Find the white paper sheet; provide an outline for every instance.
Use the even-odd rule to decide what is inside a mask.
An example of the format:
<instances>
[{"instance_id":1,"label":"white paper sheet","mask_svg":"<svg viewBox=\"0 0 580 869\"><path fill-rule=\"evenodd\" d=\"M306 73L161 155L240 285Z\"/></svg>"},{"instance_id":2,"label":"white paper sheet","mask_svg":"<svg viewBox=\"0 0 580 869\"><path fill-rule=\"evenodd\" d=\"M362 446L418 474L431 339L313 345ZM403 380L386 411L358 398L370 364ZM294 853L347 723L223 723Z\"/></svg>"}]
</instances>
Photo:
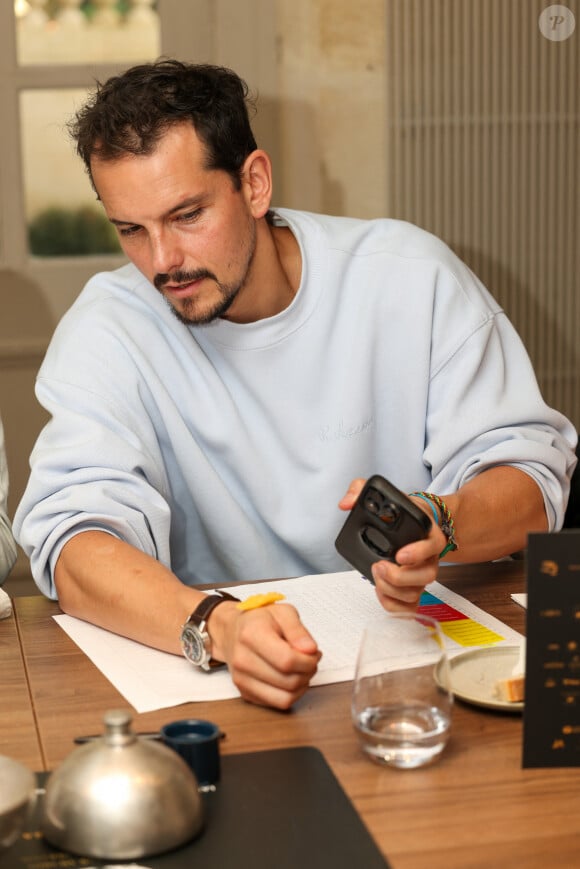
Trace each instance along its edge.
<instances>
[{"instance_id":1,"label":"white paper sheet","mask_svg":"<svg viewBox=\"0 0 580 869\"><path fill-rule=\"evenodd\" d=\"M240 696L226 669L205 673L192 666L184 658L155 650L67 615L56 615L55 619L60 626L113 684L137 712L148 712L188 702L234 698ZM279 591L299 610L303 622L318 643L323 655L311 685L320 685L353 679L357 653L364 625L380 612L373 586L354 571L307 576L282 582L274 581L259 584L260 592ZM427 589L446 603L502 636L502 643L519 644L523 637L502 623L438 583L432 583ZM241 585L236 587L236 595L243 598L256 592L256 585ZM449 640L449 653L453 654L466 650Z\"/></svg>"},{"instance_id":2,"label":"white paper sheet","mask_svg":"<svg viewBox=\"0 0 580 869\"><path fill-rule=\"evenodd\" d=\"M527 608L527 593L514 593L510 595L513 601L524 608Z\"/></svg>"}]
</instances>

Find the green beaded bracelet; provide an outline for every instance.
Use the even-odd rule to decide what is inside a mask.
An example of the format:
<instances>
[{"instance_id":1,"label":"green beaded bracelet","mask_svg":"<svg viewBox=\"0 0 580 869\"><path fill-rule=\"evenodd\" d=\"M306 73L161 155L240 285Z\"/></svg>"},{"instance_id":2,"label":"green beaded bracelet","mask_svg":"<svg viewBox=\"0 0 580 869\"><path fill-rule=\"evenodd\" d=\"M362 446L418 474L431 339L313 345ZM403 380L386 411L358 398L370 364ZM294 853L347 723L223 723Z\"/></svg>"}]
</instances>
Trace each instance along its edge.
<instances>
[{"instance_id":1,"label":"green beaded bracelet","mask_svg":"<svg viewBox=\"0 0 580 869\"><path fill-rule=\"evenodd\" d=\"M448 552L457 550L458 546L455 539L455 528L454 521L449 509L443 500L439 496L429 492L413 492L411 495L422 498L437 505L441 515L441 522L440 526L447 540L447 544L439 555L440 559L444 557Z\"/></svg>"}]
</instances>

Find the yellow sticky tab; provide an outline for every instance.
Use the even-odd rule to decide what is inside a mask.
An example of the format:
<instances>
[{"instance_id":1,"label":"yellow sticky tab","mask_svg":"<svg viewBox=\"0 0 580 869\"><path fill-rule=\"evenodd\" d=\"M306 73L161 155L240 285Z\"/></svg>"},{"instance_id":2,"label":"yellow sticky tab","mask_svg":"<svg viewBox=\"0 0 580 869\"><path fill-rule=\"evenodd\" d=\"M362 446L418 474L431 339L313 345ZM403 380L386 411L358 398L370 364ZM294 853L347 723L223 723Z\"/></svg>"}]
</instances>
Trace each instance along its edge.
<instances>
[{"instance_id":1,"label":"yellow sticky tab","mask_svg":"<svg viewBox=\"0 0 580 869\"><path fill-rule=\"evenodd\" d=\"M237 608L243 611L255 609L269 605L286 598L283 594L276 592L268 592L270 593L256 594L251 596L237 604Z\"/></svg>"}]
</instances>

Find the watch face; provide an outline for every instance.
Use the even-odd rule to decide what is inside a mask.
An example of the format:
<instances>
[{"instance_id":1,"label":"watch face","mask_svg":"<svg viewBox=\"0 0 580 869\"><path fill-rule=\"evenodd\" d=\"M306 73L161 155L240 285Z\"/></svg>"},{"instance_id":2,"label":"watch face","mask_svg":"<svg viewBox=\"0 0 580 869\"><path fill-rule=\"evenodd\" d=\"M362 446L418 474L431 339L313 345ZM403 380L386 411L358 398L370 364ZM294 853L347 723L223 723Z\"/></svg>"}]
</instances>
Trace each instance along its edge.
<instances>
[{"instance_id":1,"label":"watch face","mask_svg":"<svg viewBox=\"0 0 580 869\"><path fill-rule=\"evenodd\" d=\"M208 656L204 643L204 639L201 633L191 624L187 624L182 630L181 639L183 651L186 658L198 666L203 666Z\"/></svg>"}]
</instances>

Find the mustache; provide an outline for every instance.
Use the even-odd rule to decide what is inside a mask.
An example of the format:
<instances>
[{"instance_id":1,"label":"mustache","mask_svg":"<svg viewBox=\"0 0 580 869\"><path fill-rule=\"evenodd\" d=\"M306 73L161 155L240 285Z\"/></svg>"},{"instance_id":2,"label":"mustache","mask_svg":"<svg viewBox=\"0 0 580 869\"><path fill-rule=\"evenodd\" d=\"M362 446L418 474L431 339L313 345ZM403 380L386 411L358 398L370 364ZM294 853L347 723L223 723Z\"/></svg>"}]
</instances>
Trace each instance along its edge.
<instances>
[{"instance_id":1,"label":"mustache","mask_svg":"<svg viewBox=\"0 0 580 869\"><path fill-rule=\"evenodd\" d=\"M167 284L185 284L207 278L217 280L216 276L208 270L204 269L199 269L191 272L185 271L177 271L167 274L160 273L155 275L153 282L157 290L162 291Z\"/></svg>"}]
</instances>

